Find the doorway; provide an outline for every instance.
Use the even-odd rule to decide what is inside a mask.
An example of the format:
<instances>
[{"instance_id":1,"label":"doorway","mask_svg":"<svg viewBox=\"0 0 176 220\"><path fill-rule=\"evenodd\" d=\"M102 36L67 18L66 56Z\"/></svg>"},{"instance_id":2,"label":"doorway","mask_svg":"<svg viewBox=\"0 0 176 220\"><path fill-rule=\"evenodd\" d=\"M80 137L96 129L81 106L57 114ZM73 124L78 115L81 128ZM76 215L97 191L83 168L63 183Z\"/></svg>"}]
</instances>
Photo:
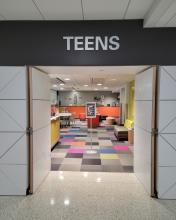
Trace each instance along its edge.
<instances>
[{"instance_id":1,"label":"doorway","mask_svg":"<svg viewBox=\"0 0 176 220\"><path fill-rule=\"evenodd\" d=\"M51 158L46 158L51 160L51 171L75 171L88 172L135 172L138 177L150 194L154 196L155 180L155 166L154 149L155 141L151 133L146 134L141 134L139 128L146 129L140 126L144 116L149 121L153 121L155 109L154 103L155 97L155 76L156 70L152 67L141 66L125 67L97 67L99 73L96 73L96 67L40 67L31 68L37 70L37 75L44 74L48 81L52 82L52 87L50 87L57 98L57 103L52 103L47 99L40 100L47 102L47 108L48 110L48 102L52 104L51 113L57 113L51 117L55 117L54 121L57 125L53 126L59 131L57 144L50 145L51 153ZM90 125L89 121L85 115L85 103L92 101L97 102L97 111L98 119L93 122L93 129ZM139 114L143 111L137 111L138 107L138 101L145 102L150 100L141 100L137 97L147 92L151 93L150 101L151 107L148 114L143 112L142 116ZM139 135L144 140L147 134L149 140L145 149L148 156L148 166L144 168L146 161L146 155L141 150L141 143L138 138ZM107 103L105 99L109 91L108 98L113 96L115 101ZM37 118L40 112L33 111L33 115ZM138 88L134 81L139 82L140 86L143 85L143 87ZM84 73L86 70L90 80L87 80ZM136 140L137 145L134 150L133 139ZM144 78L149 76L147 87ZM149 130L152 130L155 124L150 124ZM95 150L94 154L89 154L88 150ZM36 173L36 178L39 178L34 168L32 176ZM49 166L44 163L46 171ZM37 148L37 142L32 146ZM49 135L44 135L43 140ZM46 110L45 116L49 116ZM136 159L133 166L133 158ZM38 88L45 82L43 81ZM137 113L139 118L134 115ZM40 157L40 150L38 156ZM115 108L115 114L113 111ZM48 120L46 123L50 123ZM56 123L58 121L59 125Z\"/></svg>"}]
</instances>

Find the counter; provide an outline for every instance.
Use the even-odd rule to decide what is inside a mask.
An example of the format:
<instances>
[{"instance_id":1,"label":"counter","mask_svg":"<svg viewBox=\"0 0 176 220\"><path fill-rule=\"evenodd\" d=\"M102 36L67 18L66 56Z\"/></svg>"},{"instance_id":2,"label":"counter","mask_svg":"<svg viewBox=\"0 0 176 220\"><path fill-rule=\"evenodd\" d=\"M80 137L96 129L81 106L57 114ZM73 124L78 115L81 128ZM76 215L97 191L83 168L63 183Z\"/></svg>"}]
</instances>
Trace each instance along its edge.
<instances>
[{"instance_id":1,"label":"counter","mask_svg":"<svg viewBox=\"0 0 176 220\"><path fill-rule=\"evenodd\" d=\"M97 106L97 112L102 116L114 117L118 118L120 115L120 106L113 107L103 106ZM76 118L80 118L81 113L82 114L85 114L85 106L63 106L59 107L60 110L59 111L61 112L65 110L65 109L69 112L74 114Z\"/></svg>"}]
</instances>

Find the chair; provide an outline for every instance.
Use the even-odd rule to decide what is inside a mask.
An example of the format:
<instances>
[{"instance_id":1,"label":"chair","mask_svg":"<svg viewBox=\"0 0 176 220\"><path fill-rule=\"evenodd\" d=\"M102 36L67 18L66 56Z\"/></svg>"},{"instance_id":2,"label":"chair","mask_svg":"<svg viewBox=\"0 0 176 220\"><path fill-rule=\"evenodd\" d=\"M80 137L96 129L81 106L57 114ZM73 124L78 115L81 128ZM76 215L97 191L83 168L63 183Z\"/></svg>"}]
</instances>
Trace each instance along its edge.
<instances>
[{"instance_id":1,"label":"chair","mask_svg":"<svg viewBox=\"0 0 176 220\"><path fill-rule=\"evenodd\" d=\"M72 115L70 117L70 124L73 126L75 126L76 120L75 122L76 114L77 113L72 113Z\"/></svg>"},{"instance_id":2,"label":"chair","mask_svg":"<svg viewBox=\"0 0 176 220\"><path fill-rule=\"evenodd\" d=\"M67 121L66 117L61 116L60 119L60 127L62 128L67 127Z\"/></svg>"},{"instance_id":3,"label":"chair","mask_svg":"<svg viewBox=\"0 0 176 220\"><path fill-rule=\"evenodd\" d=\"M114 134L119 142L121 140L125 141L128 141L128 129L132 128L134 123L132 120L127 119L125 122L124 126L120 126L116 125L114 127Z\"/></svg>"}]
</instances>

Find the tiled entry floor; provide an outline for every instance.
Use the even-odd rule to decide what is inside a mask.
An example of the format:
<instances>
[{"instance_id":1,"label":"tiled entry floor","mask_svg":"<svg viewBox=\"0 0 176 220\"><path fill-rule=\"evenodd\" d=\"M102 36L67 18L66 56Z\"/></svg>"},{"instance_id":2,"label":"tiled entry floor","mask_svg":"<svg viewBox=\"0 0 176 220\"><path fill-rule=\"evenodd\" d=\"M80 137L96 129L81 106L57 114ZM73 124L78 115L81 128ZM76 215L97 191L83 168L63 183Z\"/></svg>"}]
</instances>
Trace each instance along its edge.
<instances>
[{"instance_id":1,"label":"tiled entry floor","mask_svg":"<svg viewBox=\"0 0 176 220\"><path fill-rule=\"evenodd\" d=\"M61 129L61 137L60 142L54 149L51 153L51 170L54 171L60 170L61 171L79 171L110 172L133 172L133 155L130 146L123 142L117 142L117 141L114 135L113 126L103 126L96 129L92 129L92 139L91 136L90 129L87 129L84 125L79 127ZM92 141L92 149L96 150L96 153L92 154L89 154L88 151L91 147L91 139Z\"/></svg>"}]
</instances>

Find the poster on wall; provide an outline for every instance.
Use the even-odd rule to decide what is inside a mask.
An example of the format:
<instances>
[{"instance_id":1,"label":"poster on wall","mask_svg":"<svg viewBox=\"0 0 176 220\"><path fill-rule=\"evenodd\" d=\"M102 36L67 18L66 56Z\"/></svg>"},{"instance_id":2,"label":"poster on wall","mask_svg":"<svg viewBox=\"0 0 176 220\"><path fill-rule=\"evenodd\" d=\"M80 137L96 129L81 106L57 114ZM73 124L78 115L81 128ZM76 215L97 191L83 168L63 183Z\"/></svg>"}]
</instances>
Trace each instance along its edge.
<instances>
[{"instance_id":1,"label":"poster on wall","mask_svg":"<svg viewBox=\"0 0 176 220\"><path fill-rule=\"evenodd\" d=\"M86 104L86 118L96 118L96 102L89 102L87 103Z\"/></svg>"}]
</instances>

